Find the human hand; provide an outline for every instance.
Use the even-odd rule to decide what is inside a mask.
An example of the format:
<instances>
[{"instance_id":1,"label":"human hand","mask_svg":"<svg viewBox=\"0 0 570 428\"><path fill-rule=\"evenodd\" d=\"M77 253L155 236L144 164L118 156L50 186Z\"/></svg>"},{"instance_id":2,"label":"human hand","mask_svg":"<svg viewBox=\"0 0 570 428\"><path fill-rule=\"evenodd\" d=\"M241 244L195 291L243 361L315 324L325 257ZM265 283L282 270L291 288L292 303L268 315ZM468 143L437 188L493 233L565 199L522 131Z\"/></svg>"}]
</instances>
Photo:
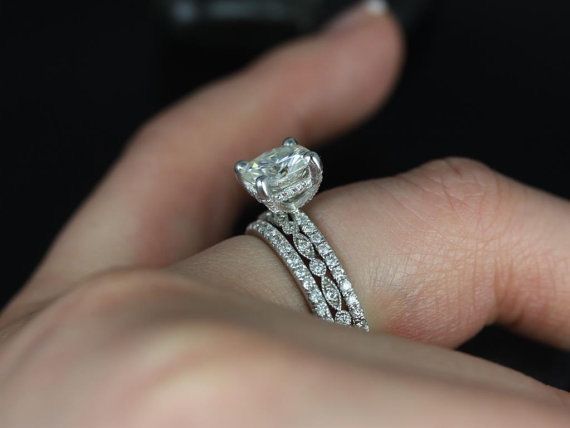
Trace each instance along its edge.
<instances>
[{"instance_id":1,"label":"human hand","mask_svg":"<svg viewBox=\"0 0 570 428\"><path fill-rule=\"evenodd\" d=\"M247 197L233 178L232 165L239 158L250 158L291 134L306 144L315 144L356 124L386 99L397 77L403 55L400 31L390 15L365 14L362 10L329 31L283 47L242 72L192 95L142 128L109 175L69 223L21 294L8 306L0 319L0 421L3 428L236 426L283 427L293 426L502 427L567 427L570 422L569 396L516 372L451 350L489 323L498 322L567 350L570 346L570 207L568 202L516 183L471 160L451 159L435 161L397 177L355 184L321 194L307 208L343 260L367 313L373 333L368 335L313 319L288 272L266 244L248 235L224 240Z\"/></svg>"}]
</instances>

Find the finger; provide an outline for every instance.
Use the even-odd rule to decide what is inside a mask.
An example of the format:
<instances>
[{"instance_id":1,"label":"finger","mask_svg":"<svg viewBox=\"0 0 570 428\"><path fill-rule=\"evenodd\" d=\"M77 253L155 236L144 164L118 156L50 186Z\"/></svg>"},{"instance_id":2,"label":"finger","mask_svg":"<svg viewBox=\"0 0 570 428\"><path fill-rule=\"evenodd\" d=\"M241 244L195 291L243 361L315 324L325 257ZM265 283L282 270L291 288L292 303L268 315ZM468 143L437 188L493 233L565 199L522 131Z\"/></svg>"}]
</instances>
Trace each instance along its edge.
<instances>
[{"instance_id":1,"label":"finger","mask_svg":"<svg viewBox=\"0 0 570 428\"><path fill-rule=\"evenodd\" d=\"M289 135L301 136L309 144L346 129L366 117L384 100L394 84L401 60L402 43L397 25L389 14L379 14L382 10L362 7L341 25L277 50L241 73L201 91L170 109L143 128L108 177L65 229L32 282L50 284L51 289L37 290L39 298L80 277L109 267L134 265L159 266L172 262L212 243L227 234L243 196L233 178L233 165L238 156L247 157L273 145Z\"/></svg>"},{"instance_id":2,"label":"finger","mask_svg":"<svg viewBox=\"0 0 570 428\"><path fill-rule=\"evenodd\" d=\"M334 190L317 197L307 208L341 259L364 306L373 329L441 345L456 346L475 334L486 324L498 322L531 336L564 348L570 348L570 209L568 202L514 182L473 161L458 159L449 159L434 162L397 177L358 184ZM252 237L239 237L221 244L174 267L213 284L221 283L302 311L307 311L304 300L281 262L262 241Z\"/></svg>"},{"instance_id":3,"label":"finger","mask_svg":"<svg viewBox=\"0 0 570 428\"><path fill-rule=\"evenodd\" d=\"M297 426L500 427L568 427L568 395L513 371L460 353L411 342L388 335L371 336L317 322L307 322L309 316L293 314L272 305L263 305L235 293L221 292L164 272L135 271L101 275L70 291L4 344L2 362L6 374L2 389L8 393L0 405L4 426L77 426L86 421L98 421L97 426L157 427L162 426ZM271 412L264 411L261 405L270 397L280 397L271 401ZM50 387L49 401L34 392ZM50 388L56 379L59 388Z\"/></svg>"}]
</instances>

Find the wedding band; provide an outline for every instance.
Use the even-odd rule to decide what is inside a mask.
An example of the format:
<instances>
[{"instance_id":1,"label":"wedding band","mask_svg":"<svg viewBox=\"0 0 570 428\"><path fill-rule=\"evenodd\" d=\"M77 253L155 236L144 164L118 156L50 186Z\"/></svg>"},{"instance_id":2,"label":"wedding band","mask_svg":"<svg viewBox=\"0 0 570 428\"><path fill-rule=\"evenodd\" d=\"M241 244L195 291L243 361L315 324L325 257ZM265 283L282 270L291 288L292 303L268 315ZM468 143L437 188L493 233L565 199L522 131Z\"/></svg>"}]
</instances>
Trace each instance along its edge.
<instances>
[{"instance_id":1,"label":"wedding band","mask_svg":"<svg viewBox=\"0 0 570 428\"><path fill-rule=\"evenodd\" d=\"M269 209L247 227L246 233L259 237L269 245L283 261L301 290L312 312L321 319L339 324L352 326L368 331L369 327L362 307L345 270L336 254L314 222L300 209L314 197L318 190L322 181L323 169L320 157L315 153L301 146L291 137L284 141L282 146L262 154L250 162L241 161L236 164L235 171L240 182L249 193Z\"/></svg>"},{"instance_id":2,"label":"wedding band","mask_svg":"<svg viewBox=\"0 0 570 428\"><path fill-rule=\"evenodd\" d=\"M320 318L327 321L333 321L333 317L322 292L319 288L315 279L301 257L283 234L274 226L267 221L259 220L250 224L247 229L247 233L258 237L267 242L281 258L299 286L310 306L314 314Z\"/></svg>"}]
</instances>

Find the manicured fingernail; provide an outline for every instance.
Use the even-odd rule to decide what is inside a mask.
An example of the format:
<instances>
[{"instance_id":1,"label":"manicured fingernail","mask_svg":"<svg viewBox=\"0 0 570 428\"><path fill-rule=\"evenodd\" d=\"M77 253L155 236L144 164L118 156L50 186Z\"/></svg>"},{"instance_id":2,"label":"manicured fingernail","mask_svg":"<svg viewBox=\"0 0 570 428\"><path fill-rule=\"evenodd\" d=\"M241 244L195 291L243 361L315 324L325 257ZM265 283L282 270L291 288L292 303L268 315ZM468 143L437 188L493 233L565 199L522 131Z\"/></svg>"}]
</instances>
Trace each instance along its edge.
<instances>
[{"instance_id":1,"label":"manicured fingernail","mask_svg":"<svg viewBox=\"0 0 570 428\"><path fill-rule=\"evenodd\" d=\"M330 23L327 27L329 31L343 31L359 25L364 20L372 16L378 16L386 14L389 8L388 3L384 0L366 0L358 2L358 4L350 8L334 19Z\"/></svg>"}]
</instances>

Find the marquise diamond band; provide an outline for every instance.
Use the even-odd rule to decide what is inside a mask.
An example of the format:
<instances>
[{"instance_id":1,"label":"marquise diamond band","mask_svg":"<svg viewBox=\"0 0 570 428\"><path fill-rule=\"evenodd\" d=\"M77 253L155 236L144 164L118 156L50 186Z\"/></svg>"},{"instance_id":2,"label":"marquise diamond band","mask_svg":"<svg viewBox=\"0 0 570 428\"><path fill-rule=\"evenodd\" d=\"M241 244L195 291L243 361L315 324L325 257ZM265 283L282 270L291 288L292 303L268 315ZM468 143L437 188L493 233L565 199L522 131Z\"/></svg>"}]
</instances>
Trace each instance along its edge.
<instances>
[{"instance_id":1,"label":"marquise diamond band","mask_svg":"<svg viewBox=\"0 0 570 428\"><path fill-rule=\"evenodd\" d=\"M322 165L319 155L301 146L293 138L287 138L282 146L264 154L249 162L243 161L237 162L235 170L238 178L248 192L269 209L247 228L246 233L259 237L269 245L283 261L301 290L312 312L321 319L343 325L352 326L368 331L369 327L362 307L345 270L335 252L312 220L300 209L314 197L322 181Z\"/></svg>"},{"instance_id":2,"label":"marquise diamond band","mask_svg":"<svg viewBox=\"0 0 570 428\"><path fill-rule=\"evenodd\" d=\"M320 318L327 321L333 321L333 317L322 292L319 288L315 279L301 257L296 251L284 235L273 225L263 220L259 220L250 224L247 229L247 233L258 237L267 242L280 257L283 261L302 291L313 313Z\"/></svg>"}]
</instances>

